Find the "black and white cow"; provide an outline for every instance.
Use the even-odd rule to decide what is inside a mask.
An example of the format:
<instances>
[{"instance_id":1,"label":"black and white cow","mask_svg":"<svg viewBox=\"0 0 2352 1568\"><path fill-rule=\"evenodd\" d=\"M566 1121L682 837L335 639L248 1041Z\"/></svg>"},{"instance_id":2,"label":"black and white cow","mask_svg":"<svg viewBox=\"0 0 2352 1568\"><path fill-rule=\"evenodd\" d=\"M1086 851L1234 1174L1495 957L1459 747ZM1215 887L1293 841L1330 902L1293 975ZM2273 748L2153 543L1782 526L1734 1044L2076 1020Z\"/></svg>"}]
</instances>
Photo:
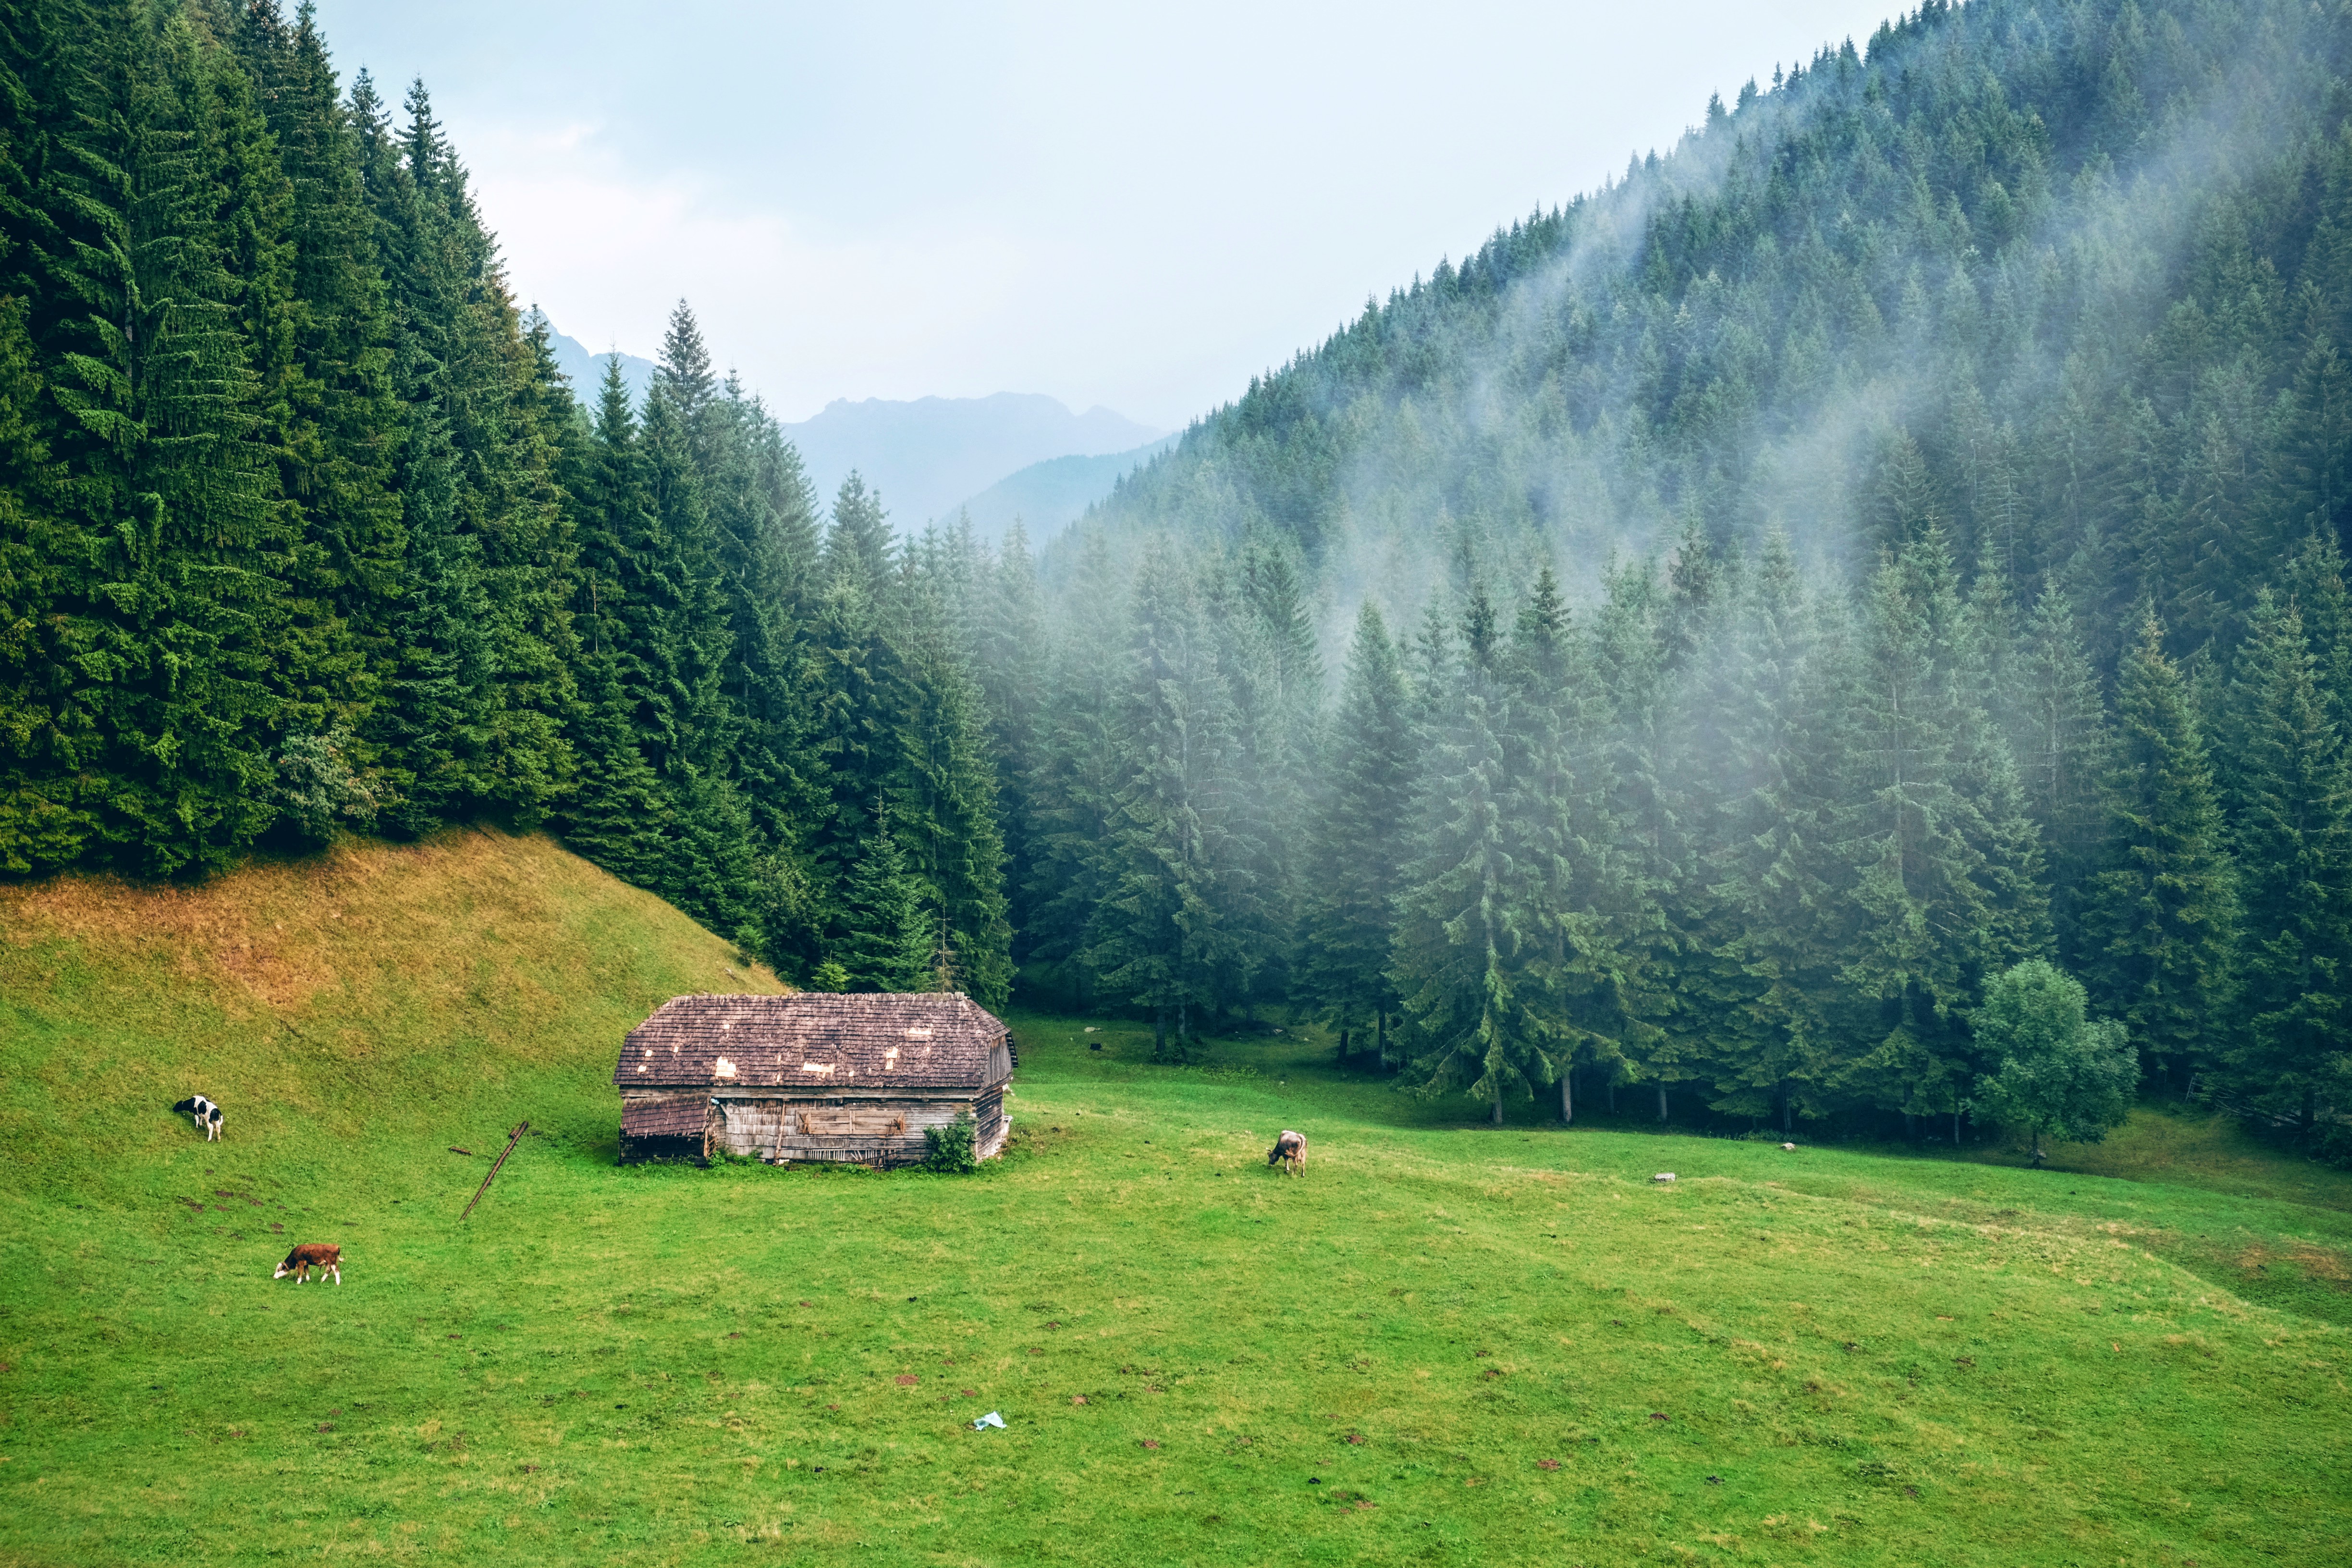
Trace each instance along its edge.
<instances>
[{"instance_id":1,"label":"black and white cow","mask_svg":"<svg viewBox=\"0 0 2352 1568\"><path fill-rule=\"evenodd\" d=\"M200 1094L175 1103L172 1109L177 1112L192 1115L196 1129L205 1133L207 1142L221 1138L224 1117L222 1108Z\"/></svg>"}]
</instances>

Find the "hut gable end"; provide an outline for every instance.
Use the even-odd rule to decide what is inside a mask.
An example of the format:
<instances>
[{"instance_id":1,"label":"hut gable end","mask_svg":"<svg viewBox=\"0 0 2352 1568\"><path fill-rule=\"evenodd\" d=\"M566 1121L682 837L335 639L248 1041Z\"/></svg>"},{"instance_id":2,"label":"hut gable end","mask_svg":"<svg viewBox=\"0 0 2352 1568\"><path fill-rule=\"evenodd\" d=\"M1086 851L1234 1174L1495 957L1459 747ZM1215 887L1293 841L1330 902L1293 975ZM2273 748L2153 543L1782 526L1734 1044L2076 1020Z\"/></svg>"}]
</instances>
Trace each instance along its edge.
<instances>
[{"instance_id":1,"label":"hut gable end","mask_svg":"<svg viewBox=\"0 0 2352 1568\"><path fill-rule=\"evenodd\" d=\"M1011 1071L1007 1026L963 995L953 994L837 994L800 993L789 995L695 995L672 998L627 1036L613 1079L624 1090L695 1087L829 1094L851 1090L976 1090L1001 1082Z\"/></svg>"}]
</instances>

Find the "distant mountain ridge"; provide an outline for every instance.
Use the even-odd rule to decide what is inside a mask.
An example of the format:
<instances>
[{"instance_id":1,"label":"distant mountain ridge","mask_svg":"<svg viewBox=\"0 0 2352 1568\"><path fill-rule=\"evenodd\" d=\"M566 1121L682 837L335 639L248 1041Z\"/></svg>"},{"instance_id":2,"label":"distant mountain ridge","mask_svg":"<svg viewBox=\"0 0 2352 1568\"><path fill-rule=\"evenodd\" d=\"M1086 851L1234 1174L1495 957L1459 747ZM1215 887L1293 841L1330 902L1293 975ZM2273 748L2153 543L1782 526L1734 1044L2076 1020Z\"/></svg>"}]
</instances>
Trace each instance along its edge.
<instances>
[{"instance_id":1,"label":"distant mountain ridge","mask_svg":"<svg viewBox=\"0 0 2352 1568\"><path fill-rule=\"evenodd\" d=\"M988 397L836 400L810 420L783 426L784 434L795 444L824 505L854 468L876 489L897 527L910 531L953 515L955 508L1034 464L1062 458L1108 458L1132 453L1167 434L1098 405L1078 415L1051 395L1002 392Z\"/></svg>"},{"instance_id":2,"label":"distant mountain ridge","mask_svg":"<svg viewBox=\"0 0 2352 1568\"><path fill-rule=\"evenodd\" d=\"M1017 518L1033 542L1046 538L1078 520L1089 507L1111 495L1118 481L1171 447L1178 437L1173 434L1131 450L1098 456L1061 456L1031 464L967 500L953 510L970 515L978 537L992 542L1001 538Z\"/></svg>"},{"instance_id":3,"label":"distant mountain ridge","mask_svg":"<svg viewBox=\"0 0 2352 1568\"><path fill-rule=\"evenodd\" d=\"M1051 395L1002 393L981 398L836 399L809 420L782 426L799 451L822 508L828 508L844 479L855 469L877 491L896 525L908 532L969 507L983 537L996 537L1020 514L1034 535L1058 530L1110 492L1118 479L1166 445L1167 434L1098 405L1078 415ZM595 353L550 324L553 357L583 407L594 408L608 360L617 360L633 405L641 409L656 365L651 360L616 351Z\"/></svg>"}]
</instances>

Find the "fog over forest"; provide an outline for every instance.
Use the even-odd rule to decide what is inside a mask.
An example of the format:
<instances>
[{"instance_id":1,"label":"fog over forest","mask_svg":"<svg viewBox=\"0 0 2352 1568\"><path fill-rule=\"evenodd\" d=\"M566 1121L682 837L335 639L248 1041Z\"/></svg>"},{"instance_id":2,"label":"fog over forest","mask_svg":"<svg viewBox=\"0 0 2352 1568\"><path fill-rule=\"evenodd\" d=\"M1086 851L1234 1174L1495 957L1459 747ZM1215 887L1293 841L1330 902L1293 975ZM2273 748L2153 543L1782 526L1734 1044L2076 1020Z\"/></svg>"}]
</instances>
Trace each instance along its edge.
<instances>
[{"instance_id":1,"label":"fog over forest","mask_svg":"<svg viewBox=\"0 0 2352 1568\"><path fill-rule=\"evenodd\" d=\"M552 832L810 987L1024 994L1151 1020L1163 1058L1243 1018L1310 1020L1408 1089L1475 1094L1499 1121L1627 1098L1676 1122L1965 1135L1997 1100L1979 1016L2049 963L2106 1020L2095 1068L2214 1100L2320 1149L2352 1144L2345 988L2352 986L2352 613L2341 553L2352 479L2352 151L2344 15L2284 0L1937 3L1714 102L1681 145L1431 271L1209 416L1066 533L990 544L952 525L904 541L858 475L820 498L783 429L677 308L641 405L619 377L571 385L546 323L517 300L427 89L340 79L307 11L99 0L18 8L0 53L0 869L202 877L248 853L495 817Z\"/></svg>"}]
</instances>

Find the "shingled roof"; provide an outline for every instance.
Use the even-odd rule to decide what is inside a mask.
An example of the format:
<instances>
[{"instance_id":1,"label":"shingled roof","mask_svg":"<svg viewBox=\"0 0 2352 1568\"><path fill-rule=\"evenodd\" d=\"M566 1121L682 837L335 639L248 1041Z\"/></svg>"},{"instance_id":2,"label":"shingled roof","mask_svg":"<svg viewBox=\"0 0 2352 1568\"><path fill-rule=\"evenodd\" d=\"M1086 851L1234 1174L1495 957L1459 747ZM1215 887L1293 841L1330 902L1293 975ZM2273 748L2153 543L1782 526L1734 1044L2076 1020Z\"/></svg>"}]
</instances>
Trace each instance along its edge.
<instances>
[{"instance_id":1,"label":"shingled roof","mask_svg":"<svg viewBox=\"0 0 2352 1568\"><path fill-rule=\"evenodd\" d=\"M1003 1076L994 1054L1009 1033L1003 1023L961 994L835 994L803 992L789 995L693 995L672 998L627 1036L613 1079L621 1088L693 1086L718 1088L787 1087L802 1092L859 1089L980 1088Z\"/></svg>"}]
</instances>

